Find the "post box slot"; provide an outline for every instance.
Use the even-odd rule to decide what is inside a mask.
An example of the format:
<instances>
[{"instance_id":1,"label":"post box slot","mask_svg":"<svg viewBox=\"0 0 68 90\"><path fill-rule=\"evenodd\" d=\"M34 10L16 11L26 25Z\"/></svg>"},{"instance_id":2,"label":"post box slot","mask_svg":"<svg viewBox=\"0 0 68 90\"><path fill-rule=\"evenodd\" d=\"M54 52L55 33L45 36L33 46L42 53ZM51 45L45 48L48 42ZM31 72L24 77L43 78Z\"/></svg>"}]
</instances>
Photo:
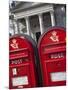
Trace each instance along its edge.
<instances>
[{"instance_id":1,"label":"post box slot","mask_svg":"<svg viewBox=\"0 0 68 90\"><path fill-rule=\"evenodd\" d=\"M40 46L44 47L48 47L57 46L61 46L59 45L63 46L67 44L66 43L65 41L60 41L62 42L54 43L50 44L52 43L48 44L45 44L47 45L43 44Z\"/></svg>"},{"instance_id":2,"label":"post box slot","mask_svg":"<svg viewBox=\"0 0 68 90\"><path fill-rule=\"evenodd\" d=\"M11 53L9 58L12 59L22 58L29 57L29 53L28 49L26 50L17 52Z\"/></svg>"},{"instance_id":3,"label":"post box slot","mask_svg":"<svg viewBox=\"0 0 68 90\"><path fill-rule=\"evenodd\" d=\"M28 51L28 48L20 48L22 49L12 50L11 49L10 53L22 52L23 51Z\"/></svg>"},{"instance_id":4,"label":"post box slot","mask_svg":"<svg viewBox=\"0 0 68 90\"><path fill-rule=\"evenodd\" d=\"M66 50L66 46L64 45L59 46L61 45L54 45L56 46L53 45L51 46L42 46L42 49L44 54L48 53L52 53L59 52L62 50L62 52Z\"/></svg>"}]
</instances>

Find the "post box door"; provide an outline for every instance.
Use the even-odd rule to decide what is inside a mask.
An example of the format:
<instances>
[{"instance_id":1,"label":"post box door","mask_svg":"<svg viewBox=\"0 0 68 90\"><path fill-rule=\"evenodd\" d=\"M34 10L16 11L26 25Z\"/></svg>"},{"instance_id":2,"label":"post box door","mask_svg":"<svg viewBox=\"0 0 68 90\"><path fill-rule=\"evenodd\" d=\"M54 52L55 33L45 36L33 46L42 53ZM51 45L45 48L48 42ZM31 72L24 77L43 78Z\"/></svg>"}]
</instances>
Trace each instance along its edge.
<instances>
[{"instance_id":1,"label":"post box door","mask_svg":"<svg viewBox=\"0 0 68 90\"><path fill-rule=\"evenodd\" d=\"M23 52L22 54L20 53L21 56L24 52L24 54L24 55L19 57L19 58L15 56L20 54L15 53L17 54L15 55L11 55L10 58L11 58L10 63L10 71L9 69L10 73L9 71L10 75L10 87L15 88L22 88L35 87L36 86L35 73L34 64L33 66L32 58L29 56L31 56L29 51L29 54L26 53L26 52L28 49L26 50L23 51L25 52L21 51ZM21 80L22 80L22 81L21 82ZM17 82L14 82L15 81Z\"/></svg>"},{"instance_id":2,"label":"post box door","mask_svg":"<svg viewBox=\"0 0 68 90\"><path fill-rule=\"evenodd\" d=\"M66 64L65 60L59 60L61 61L57 60L58 61L52 61L48 62L50 61L44 62L44 74L45 72L44 76L45 74L44 81L46 84L46 86L50 86L57 85L55 86L60 85L65 85L66 81ZM46 77L47 77L47 78L46 79Z\"/></svg>"},{"instance_id":3,"label":"post box door","mask_svg":"<svg viewBox=\"0 0 68 90\"><path fill-rule=\"evenodd\" d=\"M26 64L26 66L22 66L14 67L10 68L10 72L12 76L11 75L11 79L10 79L12 83L11 82L12 87L14 87L17 88L15 87L20 88L21 85L22 88L26 86L27 87L31 87L29 83L29 75L30 77L28 70L29 72L29 68ZM24 72L24 70L25 70L25 71ZM14 74L15 74L15 75L14 76Z\"/></svg>"},{"instance_id":4,"label":"post box door","mask_svg":"<svg viewBox=\"0 0 68 90\"><path fill-rule=\"evenodd\" d=\"M10 79L12 83L11 82L12 87L17 88L23 88L27 87L25 88L32 87L32 81L34 81L31 76L30 68L31 68L29 64L30 63L25 63L27 64L24 64L20 66L21 65L14 67L10 67L10 72L11 74L10 75L11 79Z\"/></svg>"}]
</instances>

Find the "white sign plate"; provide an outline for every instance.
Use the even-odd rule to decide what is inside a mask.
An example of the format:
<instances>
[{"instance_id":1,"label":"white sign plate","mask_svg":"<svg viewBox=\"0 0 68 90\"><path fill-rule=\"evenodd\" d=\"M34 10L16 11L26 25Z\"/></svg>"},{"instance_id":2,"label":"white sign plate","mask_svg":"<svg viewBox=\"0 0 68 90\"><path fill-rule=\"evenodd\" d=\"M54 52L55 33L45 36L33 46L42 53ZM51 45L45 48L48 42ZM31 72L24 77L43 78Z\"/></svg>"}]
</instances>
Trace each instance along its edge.
<instances>
[{"instance_id":1,"label":"white sign plate","mask_svg":"<svg viewBox=\"0 0 68 90\"><path fill-rule=\"evenodd\" d=\"M66 72L53 72L55 73L51 73L51 81L54 82L58 81L62 81L66 80Z\"/></svg>"},{"instance_id":2,"label":"white sign plate","mask_svg":"<svg viewBox=\"0 0 68 90\"><path fill-rule=\"evenodd\" d=\"M26 76L22 76L24 77L18 77L12 78L12 85L15 86L24 85L28 85L28 77Z\"/></svg>"}]
</instances>

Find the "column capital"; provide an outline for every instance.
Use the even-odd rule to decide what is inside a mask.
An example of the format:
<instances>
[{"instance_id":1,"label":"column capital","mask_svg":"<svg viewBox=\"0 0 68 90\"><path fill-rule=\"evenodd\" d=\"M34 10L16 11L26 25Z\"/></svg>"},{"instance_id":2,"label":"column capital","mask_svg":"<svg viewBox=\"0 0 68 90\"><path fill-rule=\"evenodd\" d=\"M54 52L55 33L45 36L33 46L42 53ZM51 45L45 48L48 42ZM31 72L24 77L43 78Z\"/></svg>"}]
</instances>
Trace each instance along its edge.
<instances>
[{"instance_id":1,"label":"column capital","mask_svg":"<svg viewBox=\"0 0 68 90\"><path fill-rule=\"evenodd\" d=\"M38 13L38 16L42 16L43 13Z\"/></svg>"},{"instance_id":2,"label":"column capital","mask_svg":"<svg viewBox=\"0 0 68 90\"><path fill-rule=\"evenodd\" d=\"M23 18L28 19L29 19L29 16L26 16Z\"/></svg>"},{"instance_id":3,"label":"column capital","mask_svg":"<svg viewBox=\"0 0 68 90\"><path fill-rule=\"evenodd\" d=\"M50 13L54 13L54 10L51 10Z\"/></svg>"}]
</instances>

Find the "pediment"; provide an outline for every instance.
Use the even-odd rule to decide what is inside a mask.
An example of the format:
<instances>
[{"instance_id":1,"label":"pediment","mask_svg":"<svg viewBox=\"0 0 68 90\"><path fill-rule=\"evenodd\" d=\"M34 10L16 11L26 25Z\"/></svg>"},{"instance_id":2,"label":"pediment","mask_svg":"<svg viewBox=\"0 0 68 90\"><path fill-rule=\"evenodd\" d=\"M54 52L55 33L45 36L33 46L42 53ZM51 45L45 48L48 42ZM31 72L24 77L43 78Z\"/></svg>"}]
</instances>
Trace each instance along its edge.
<instances>
[{"instance_id":1,"label":"pediment","mask_svg":"<svg viewBox=\"0 0 68 90\"><path fill-rule=\"evenodd\" d=\"M29 8L32 8L39 5L43 5L43 3L30 2L20 2L10 11L14 12L18 12L22 10L25 10ZM44 4L45 4L45 3L44 2Z\"/></svg>"}]
</instances>

